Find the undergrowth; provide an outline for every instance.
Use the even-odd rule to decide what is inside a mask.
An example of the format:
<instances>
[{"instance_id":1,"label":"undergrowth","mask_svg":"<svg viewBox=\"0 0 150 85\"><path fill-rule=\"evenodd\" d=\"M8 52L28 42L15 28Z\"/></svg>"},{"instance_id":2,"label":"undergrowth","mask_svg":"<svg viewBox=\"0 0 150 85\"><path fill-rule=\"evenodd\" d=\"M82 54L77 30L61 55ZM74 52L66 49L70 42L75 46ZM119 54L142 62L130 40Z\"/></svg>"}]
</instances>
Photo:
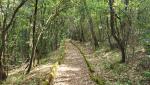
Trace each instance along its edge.
<instances>
[{"instance_id":1,"label":"undergrowth","mask_svg":"<svg viewBox=\"0 0 150 85\"><path fill-rule=\"evenodd\" d=\"M19 68L14 70L15 73L11 75L9 75L6 81L4 81L2 85L47 85L47 81L51 80L50 79L50 75L52 75L53 79L55 74L56 76L56 69L59 65L60 64L63 62L63 59L65 55L65 45L64 47L65 41L63 40L60 45L60 48L57 50L49 54L48 57L43 57L40 61L40 65L39 65L36 67L35 67L32 69L30 74L26 75L24 74L25 70L25 67L23 66ZM16 71L19 69L21 69L20 71ZM43 71L46 70L46 72ZM34 71L35 70L37 71Z\"/></svg>"},{"instance_id":2,"label":"undergrowth","mask_svg":"<svg viewBox=\"0 0 150 85\"><path fill-rule=\"evenodd\" d=\"M135 56L133 58L132 56L132 61L127 61L129 62L122 64L118 62L121 60L121 56L119 50L117 49L112 50L107 47L103 46L102 45L101 49L97 49L96 51L90 50L91 46L89 43L87 46L87 43L81 44L77 42L78 47L82 48L81 51L85 54L89 56L86 56L86 61L89 61L87 62L91 64L89 65L87 64L88 67L91 67L89 68L95 71L93 72L97 74L93 76L92 74L91 79L95 81L95 82L99 82L98 80L100 80L100 83L104 80L105 84L106 85L149 85L150 81L149 74L150 67L149 69L150 64L149 63L149 59L146 58L144 54L145 53L140 52L140 49L139 49L135 52ZM139 68L139 66L141 70L138 71L137 68ZM101 84L99 84L99 85L103 85Z\"/></svg>"}]
</instances>

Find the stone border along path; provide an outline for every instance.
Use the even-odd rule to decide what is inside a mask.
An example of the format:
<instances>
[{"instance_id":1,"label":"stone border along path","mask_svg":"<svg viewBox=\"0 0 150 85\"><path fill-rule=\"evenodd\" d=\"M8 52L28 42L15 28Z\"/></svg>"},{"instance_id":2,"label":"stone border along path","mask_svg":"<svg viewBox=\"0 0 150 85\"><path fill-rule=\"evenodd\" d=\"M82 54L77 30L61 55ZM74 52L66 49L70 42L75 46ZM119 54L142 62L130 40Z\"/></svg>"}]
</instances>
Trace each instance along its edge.
<instances>
[{"instance_id":1,"label":"stone border along path","mask_svg":"<svg viewBox=\"0 0 150 85\"><path fill-rule=\"evenodd\" d=\"M64 60L64 62L59 66L57 71L56 78L54 80L54 85L96 85L95 82L93 82L90 78L89 72L86 64L84 60L84 59L79 51L75 46L68 42L66 42L66 49L65 47L66 54Z\"/></svg>"}]
</instances>

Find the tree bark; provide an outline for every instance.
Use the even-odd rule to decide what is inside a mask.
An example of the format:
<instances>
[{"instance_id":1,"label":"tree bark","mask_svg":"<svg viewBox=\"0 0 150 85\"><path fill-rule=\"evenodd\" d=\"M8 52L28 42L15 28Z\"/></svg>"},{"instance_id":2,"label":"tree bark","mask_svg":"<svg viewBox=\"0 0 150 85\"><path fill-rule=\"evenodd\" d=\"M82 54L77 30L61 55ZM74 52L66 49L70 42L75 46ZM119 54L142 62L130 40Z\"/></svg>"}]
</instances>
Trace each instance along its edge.
<instances>
[{"instance_id":1,"label":"tree bark","mask_svg":"<svg viewBox=\"0 0 150 85\"><path fill-rule=\"evenodd\" d=\"M2 45L0 49L0 80L5 80L7 78L6 73L4 69L3 63L3 59L2 58L4 54L5 44L5 33L2 32L1 37L2 41Z\"/></svg>"},{"instance_id":2,"label":"tree bark","mask_svg":"<svg viewBox=\"0 0 150 85\"><path fill-rule=\"evenodd\" d=\"M110 21L111 33L113 37L116 41L118 45L122 55L121 63L125 63L126 55L125 50L125 46L124 41L121 40L119 34L118 37L116 33L119 31L116 29L115 28L115 17L116 19L115 15L115 11L113 7L114 0L109 0L110 14ZM116 30L117 30L117 31L116 32Z\"/></svg>"},{"instance_id":3,"label":"tree bark","mask_svg":"<svg viewBox=\"0 0 150 85\"><path fill-rule=\"evenodd\" d=\"M33 34L33 38L32 43L33 43L32 52L29 64L28 68L26 72L27 75L30 71L32 67L33 60L35 56L36 46L35 33L36 29L36 25L37 15L38 1L39 0L35 0L35 6L34 15L33 28L32 27L33 31L32 29Z\"/></svg>"},{"instance_id":4,"label":"tree bark","mask_svg":"<svg viewBox=\"0 0 150 85\"><path fill-rule=\"evenodd\" d=\"M12 24L15 18L17 13L22 6L24 5L27 0L22 0L21 2L14 11L8 24L6 24L6 21L7 17L6 15L4 19L3 23L4 21L2 28L3 26L1 33L1 40L2 44L0 48L0 80L4 80L8 77L6 76L5 78L6 73L4 69L3 62L2 64L2 59L4 52L6 43L5 45L5 41L6 41L5 37L7 33L7 32L10 28L10 27Z\"/></svg>"},{"instance_id":5,"label":"tree bark","mask_svg":"<svg viewBox=\"0 0 150 85\"><path fill-rule=\"evenodd\" d=\"M96 37L95 33L93 29L93 23L92 18L93 17L89 16L89 21L88 19L89 25L89 26L92 36L92 40L93 38L95 48L96 48L100 45L98 45L98 41Z\"/></svg>"},{"instance_id":6,"label":"tree bark","mask_svg":"<svg viewBox=\"0 0 150 85\"><path fill-rule=\"evenodd\" d=\"M81 13L79 14L81 14L80 23L80 42L84 42L85 41L84 32L83 34L84 31L83 30L84 26L83 28L83 23L85 19L85 15Z\"/></svg>"}]
</instances>

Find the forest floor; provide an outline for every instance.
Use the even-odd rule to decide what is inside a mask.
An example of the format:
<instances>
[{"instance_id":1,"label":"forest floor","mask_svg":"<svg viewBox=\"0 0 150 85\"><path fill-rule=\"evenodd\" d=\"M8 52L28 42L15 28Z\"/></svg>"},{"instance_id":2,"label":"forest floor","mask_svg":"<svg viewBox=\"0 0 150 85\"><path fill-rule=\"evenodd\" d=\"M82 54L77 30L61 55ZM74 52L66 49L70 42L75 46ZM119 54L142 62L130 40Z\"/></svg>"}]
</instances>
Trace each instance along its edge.
<instances>
[{"instance_id":1,"label":"forest floor","mask_svg":"<svg viewBox=\"0 0 150 85\"><path fill-rule=\"evenodd\" d=\"M46 57L45 57L40 60L40 64L37 66L32 67L31 72L29 74L25 75L25 70L26 72L25 67L28 65L24 63L25 64L23 64L19 67L9 71L8 73L8 77L7 80L1 85L44 85L41 83L45 82L45 81L47 78L50 72L50 70L54 63L57 62L62 54L61 53L61 49L59 49L51 53Z\"/></svg>"},{"instance_id":2,"label":"forest floor","mask_svg":"<svg viewBox=\"0 0 150 85\"><path fill-rule=\"evenodd\" d=\"M55 80L54 81L55 84L53 85L95 85L95 84L90 78L89 72L86 64L83 57L79 51L73 44L69 43L67 43L66 48L66 55L63 62L65 62L59 66L58 71L57 73L59 73L55 76L57 76Z\"/></svg>"},{"instance_id":3,"label":"forest floor","mask_svg":"<svg viewBox=\"0 0 150 85\"><path fill-rule=\"evenodd\" d=\"M107 47L101 47L101 49L96 49L98 50L94 51L89 43L82 43L74 41L72 41L76 46L72 44L70 40L67 40L64 45L64 57L60 65L58 65L58 66L54 80L54 85L96 85L96 82L92 81L91 74L89 70L89 66L87 66L87 63L88 62L94 72L95 73L92 73L96 79L103 80L105 82L105 85L145 85L149 85L150 81L150 77L144 77L146 71L150 71L150 58L146 57L146 55L141 49L136 51L135 53L135 57L128 58L128 62L123 64L118 63L120 60L120 54L118 50L117 49L111 50ZM46 85L41 82L43 82L47 79L50 72L50 70L54 63L58 61L62 55L62 51L63 50L59 49L50 54L48 57L41 59L41 64L31 70L30 74L26 75L24 74L26 65L23 65L19 68L9 71L9 75L7 79L4 83L3 85ZM88 61L86 62L83 56L84 55L87 60ZM100 85L104 85L104 84L98 84ZM80 52L82 51L83 53Z\"/></svg>"},{"instance_id":4,"label":"forest floor","mask_svg":"<svg viewBox=\"0 0 150 85\"><path fill-rule=\"evenodd\" d=\"M98 76L100 79L100 77L104 80L105 84L106 85L150 85L150 77L147 76L150 74L146 74L146 72L150 72L150 56L146 55L146 54L142 48L136 48L135 54L134 57L128 57L126 63L119 63L120 59L121 59L120 56L121 56L118 49L113 49L112 51L109 47L105 47L105 45L101 46L100 49L95 50L97 51L93 51L93 49L90 44L91 43L84 43L76 42L76 44L82 51L86 57L86 58L92 69L93 71L94 69L94 75ZM74 40L73 42L75 42Z\"/></svg>"},{"instance_id":5,"label":"forest floor","mask_svg":"<svg viewBox=\"0 0 150 85\"><path fill-rule=\"evenodd\" d=\"M87 66L85 62L83 57L78 49L72 44L68 41L66 41L65 44L65 55L62 64L58 66L58 68L56 74L56 78L54 80L54 85L96 85L90 78L89 71ZM42 63L36 67L34 67L28 75L25 75L25 70L26 64L25 64L18 68L11 70L8 75L9 75L7 79L3 84L4 85L46 85L42 83L46 81L44 80L47 80L50 73L50 70L54 63L58 61L61 55L60 51L58 50L49 55L49 57L47 57L41 60Z\"/></svg>"}]
</instances>

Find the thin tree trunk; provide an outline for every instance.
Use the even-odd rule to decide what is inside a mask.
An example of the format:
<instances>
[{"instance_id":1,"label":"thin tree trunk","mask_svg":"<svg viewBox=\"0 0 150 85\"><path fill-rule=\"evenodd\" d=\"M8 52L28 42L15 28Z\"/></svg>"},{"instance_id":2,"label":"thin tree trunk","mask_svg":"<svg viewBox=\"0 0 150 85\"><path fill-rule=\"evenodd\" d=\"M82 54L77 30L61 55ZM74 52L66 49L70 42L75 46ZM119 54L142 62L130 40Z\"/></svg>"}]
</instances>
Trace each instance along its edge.
<instances>
[{"instance_id":1,"label":"thin tree trunk","mask_svg":"<svg viewBox=\"0 0 150 85\"><path fill-rule=\"evenodd\" d=\"M110 35L108 30L110 29L109 25L109 21L108 16L106 22L107 26L107 32L108 42L110 46L110 49L113 49L113 46L111 40L111 33Z\"/></svg>"},{"instance_id":2,"label":"thin tree trunk","mask_svg":"<svg viewBox=\"0 0 150 85\"><path fill-rule=\"evenodd\" d=\"M1 62L3 62L2 59L5 49L5 44L6 46L5 42L5 40L6 42L5 37L13 22L15 18L17 13L22 6L24 5L27 0L22 0L20 4L18 6L14 11L11 17L9 22L8 23L9 24L5 24L7 23L6 21L7 17L6 15L4 19L3 23L4 21L2 28L3 26L1 33L1 40L2 44L0 48L0 80L5 80L7 78L6 73L4 69L3 63Z\"/></svg>"},{"instance_id":3,"label":"thin tree trunk","mask_svg":"<svg viewBox=\"0 0 150 85\"><path fill-rule=\"evenodd\" d=\"M94 29L93 26L94 28L92 18L93 17L89 16L89 21L88 19L89 24L90 28L89 26L92 36L92 40L93 38L95 48L96 48L100 45L98 45L98 41L96 37L95 33L93 29Z\"/></svg>"},{"instance_id":4,"label":"thin tree trunk","mask_svg":"<svg viewBox=\"0 0 150 85\"><path fill-rule=\"evenodd\" d=\"M84 33L82 32L84 32L83 29L83 24L85 17L86 16L82 14L80 20L80 41L83 42L85 41Z\"/></svg>"},{"instance_id":5,"label":"thin tree trunk","mask_svg":"<svg viewBox=\"0 0 150 85\"><path fill-rule=\"evenodd\" d=\"M121 63L125 63L126 56L125 49L124 41L122 42L120 38L119 39L119 35L117 38L115 27L114 23L115 25L115 11L113 7L114 0L109 0L110 14L110 21L111 33L113 37L116 41L118 45L122 55L122 58Z\"/></svg>"},{"instance_id":6,"label":"thin tree trunk","mask_svg":"<svg viewBox=\"0 0 150 85\"><path fill-rule=\"evenodd\" d=\"M121 62L124 63L126 60L126 54L124 46L120 45L122 46L119 46L121 51L122 58Z\"/></svg>"},{"instance_id":7,"label":"thin tree trunk","mask_svg":"<svg viewBox=\"0 0 150 85\"><path fill-rule=\"evenodd\" d=\"M37 7L38 3L38 0L35 0L35 5L34 16L33 27L33 31L32 29L33 33L33 37L32 44L33 42L32 52L29 64L26 74L28 74L30 71L32 66L33 60L33 59L35 56L36 47L36 43L35 40L36 42L35 37L35 33L36 25L37 15L37 11L38 5Z\"/></svg>"},{"instance_id":8,"label":"thin tree trunk","mask_svg":"<svg viewBox=\"0 0 150 85\"><path fill-rule=\"evenodd\" d=\"M97 48L99 46L98 41L95 34L94 29L94 27L92 17L89 10L88 11L86 0L81 1L83 4L84 5L87 16L88 20L89 27L91 34L94 44L95 48Z\"/></svg>"},{"instance_id":9,"label":"thin tree trunk","mask_svg":"<svg viewBox=\"0 0 150 85\"><path fill-rule=\"evenodd\" d=\"M5 45L5 34L6 33L2 32L1 37L2 41L2 45L0 49L0 80L5 80L7 78L6 73L4 70L3 61L2 62L3 59L2 58L4 53Z\"/></svg>"}]
</instances>

